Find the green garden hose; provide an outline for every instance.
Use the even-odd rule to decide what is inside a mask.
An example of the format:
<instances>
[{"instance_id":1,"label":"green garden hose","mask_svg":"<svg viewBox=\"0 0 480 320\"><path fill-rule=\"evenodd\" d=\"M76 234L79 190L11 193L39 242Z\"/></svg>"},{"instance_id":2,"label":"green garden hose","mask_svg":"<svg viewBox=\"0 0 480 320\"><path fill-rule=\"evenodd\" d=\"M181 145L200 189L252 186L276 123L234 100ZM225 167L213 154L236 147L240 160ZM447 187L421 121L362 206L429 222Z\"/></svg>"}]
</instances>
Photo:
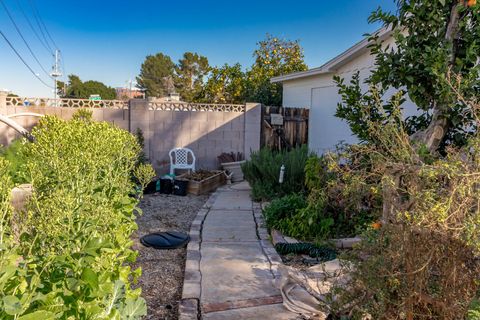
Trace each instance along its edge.
<instances>
[{"instance_id":1,"label":"green garden hose","mask_svg":"<svg viewBox=\"0 0 480 320\"><path fill-rule=\"evenodd\" d=\"M290 254L306 254L313 258L317 258L320 261L324 262L328 261L333 260L337 257L337 252L333 249L329 247L325 246L320 246L309 243L276 243L275 248L279 254L285 255Z\"/></svg>"}]
</instances>

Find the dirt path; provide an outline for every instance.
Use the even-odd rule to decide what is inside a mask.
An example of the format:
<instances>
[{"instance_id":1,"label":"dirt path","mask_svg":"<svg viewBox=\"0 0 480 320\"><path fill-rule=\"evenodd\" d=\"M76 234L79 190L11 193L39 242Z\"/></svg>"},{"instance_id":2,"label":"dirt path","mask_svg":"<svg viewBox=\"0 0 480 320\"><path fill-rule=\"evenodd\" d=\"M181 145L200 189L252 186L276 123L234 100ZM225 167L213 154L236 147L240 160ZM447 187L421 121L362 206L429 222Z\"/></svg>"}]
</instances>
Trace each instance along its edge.
<instances>
[{"instance_id":1,"label":"dirt path","mask_svg":"<svg viewBox=\"0 0 480 320\"><path fill-rule=\"evenodd\" d=\"M139 237L152 232L173 231L188 232L192 221L198 211L208 198L208 195L200 196L189 196L184 197L155 194L153 195L146 195L139 205L144 214L136 220L139 228L134 237L134 249L140 251L137 260L133 268L141 267L143 272L138 284L142 289L142 296L146 299L148 307L148 316L144 319L161 320L159 319L172 320L178 318L178 304L181 298L186 254L186 249L180 249L163 251L145 247L138 242Z\"/></svg>"}]
</instances>

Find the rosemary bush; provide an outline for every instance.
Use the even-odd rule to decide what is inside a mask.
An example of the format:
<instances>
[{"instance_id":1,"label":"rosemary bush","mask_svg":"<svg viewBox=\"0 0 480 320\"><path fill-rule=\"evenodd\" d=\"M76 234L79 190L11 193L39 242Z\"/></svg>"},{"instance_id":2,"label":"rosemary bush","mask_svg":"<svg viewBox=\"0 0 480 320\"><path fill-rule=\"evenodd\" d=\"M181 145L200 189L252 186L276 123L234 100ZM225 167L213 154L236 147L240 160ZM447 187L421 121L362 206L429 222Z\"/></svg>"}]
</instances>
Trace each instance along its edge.
<instances>
[{"instance_id":1,"label":"rosemary bush","mask_svg":"<svg viewBox=\"0 0 480 320\"><path fill-rule=\"evenodd\" d=\"M290 150L279 152L264 148L257 152L253 152L249 161L242 165L242 169L246 179L252 187L252 195L255 200L268 200L293 193L298 193L304 191L304 184L305 180L304 171L305 164L308 158L309 154L307 145ZM282 165L285 165L284 183L279 183L279 174Z\"/></svg>"}]
</instances>

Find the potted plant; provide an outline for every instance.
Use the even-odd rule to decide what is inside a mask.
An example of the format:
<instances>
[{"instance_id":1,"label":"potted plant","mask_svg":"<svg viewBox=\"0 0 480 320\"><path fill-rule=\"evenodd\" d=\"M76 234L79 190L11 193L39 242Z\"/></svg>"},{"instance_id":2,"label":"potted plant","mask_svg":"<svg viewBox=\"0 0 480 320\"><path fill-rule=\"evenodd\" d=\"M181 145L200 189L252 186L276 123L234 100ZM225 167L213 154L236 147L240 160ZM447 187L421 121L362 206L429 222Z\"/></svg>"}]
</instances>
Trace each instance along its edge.
<instances>
[{"instance_id":1,"label":"potted plant","mask_svg":"<svg viewBox=\"0 0 480 320\"><path fill-rule=\"evenodd\" d=\"M239 152L235 153L231 152L232 153L222 153L218 158L222 167L222 169L232 174L231 179L232 182L239 182L244 180L243 172L241 166L245 162L243 154Z\"/></svg>"}]
</instances>

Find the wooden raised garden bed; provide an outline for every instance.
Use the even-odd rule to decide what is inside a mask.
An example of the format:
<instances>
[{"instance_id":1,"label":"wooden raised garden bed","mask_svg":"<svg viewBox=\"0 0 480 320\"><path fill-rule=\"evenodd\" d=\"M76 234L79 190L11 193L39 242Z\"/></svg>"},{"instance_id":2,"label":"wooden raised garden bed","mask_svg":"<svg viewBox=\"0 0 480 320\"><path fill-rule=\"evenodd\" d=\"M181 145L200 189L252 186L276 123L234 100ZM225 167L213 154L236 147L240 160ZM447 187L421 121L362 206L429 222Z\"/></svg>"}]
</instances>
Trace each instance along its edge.
<instances>
[{"instance_id":1,"label":"wooden raised garden bed","mask_svg":"<svg viewBox=\"0 0 480 320\"><path fill-rule=\"evenodd\" d=\"M212 171L200 170L196 172L188 174L184 174L177 177L179 179L184 179L189 181L187 191L190 194L199 195L207 193L214 190L220 186L225 185L226 179L224 171L217 171L219 170Z\"/></svg>"}]
</instances>

